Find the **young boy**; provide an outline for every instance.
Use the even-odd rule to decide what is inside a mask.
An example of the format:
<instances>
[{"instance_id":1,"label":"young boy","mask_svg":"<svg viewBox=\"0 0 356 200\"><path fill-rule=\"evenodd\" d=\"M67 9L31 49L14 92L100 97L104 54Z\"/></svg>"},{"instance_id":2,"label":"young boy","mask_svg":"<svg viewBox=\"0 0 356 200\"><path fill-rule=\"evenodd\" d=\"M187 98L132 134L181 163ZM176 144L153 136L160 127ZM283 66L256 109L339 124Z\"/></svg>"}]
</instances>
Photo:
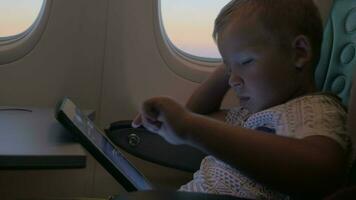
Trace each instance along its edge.
<instances>
[{"instance_id":1,"label":"young boy","mask_svg":"<svg viewBox=\"0 0 356 200\"><path fill-rule=\"evenodd\" d=\"M186 144L191 145L209 154L202 162L200 170L195 173L192 181L181 187L180 191L190 191L232 195L240 197L270 199L288 199L289 195L304 196L323 196L343 183L347 169L351 143L345 127L345 112L337 98L326 94L316 93L314 82L314 67L318 62L322 37L322 24L319 13L312 0L233 0L224 8L216 19L214 36L225 65L217 69L208 80L201 85L188 101L186 108L167 97L155 97L144 102L139 114L132 123L134 127L142 125L151 131L157 133L173 144ZM219 110L222 99L229 88L235 90L241 106L227 111Z\"/></svg>"}]
</instances>

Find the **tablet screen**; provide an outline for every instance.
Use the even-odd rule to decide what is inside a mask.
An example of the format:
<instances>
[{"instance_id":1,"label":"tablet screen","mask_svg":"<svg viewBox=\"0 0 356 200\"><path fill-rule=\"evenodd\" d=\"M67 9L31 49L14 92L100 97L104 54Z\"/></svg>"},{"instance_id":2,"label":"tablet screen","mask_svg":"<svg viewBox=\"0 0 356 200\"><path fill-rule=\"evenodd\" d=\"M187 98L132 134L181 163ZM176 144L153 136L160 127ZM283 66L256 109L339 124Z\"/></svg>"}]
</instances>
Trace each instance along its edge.
<instances>
[{"instance_id":1,"label":"tablet screen","mask_svg":"<svg viewBox=\"0 0 356 200\"><path fill-rule=\"evenodd\" d=\"M129 191L142 190L148 190L152 189L151 185L139 171L125 158L123 154L118 151L108 138L103 135L103 134L88 117L84 115L72 101L67 98L62 101L62 102L57 112L57 119L72 132L77 134L81 144L104 166L118 181L122 185Z\"/></svg>"}]
</instances>

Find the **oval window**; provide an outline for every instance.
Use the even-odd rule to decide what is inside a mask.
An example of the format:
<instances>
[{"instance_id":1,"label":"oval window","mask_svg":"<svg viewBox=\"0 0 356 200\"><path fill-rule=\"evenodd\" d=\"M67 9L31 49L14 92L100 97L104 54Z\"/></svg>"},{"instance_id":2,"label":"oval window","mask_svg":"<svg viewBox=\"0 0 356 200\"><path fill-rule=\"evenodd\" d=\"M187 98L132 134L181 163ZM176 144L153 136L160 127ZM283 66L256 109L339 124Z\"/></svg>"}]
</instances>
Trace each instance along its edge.
<instances>
[{"instance_id":1,"label":"oval window","mask_svg":"<svg viewBox=\"0 0 356 200\"><path fill-rule=\"evenodd\" d=\"M223 6L227 4L230 0L161 0L161 17L164 31L170 42L176 50L194 58L197 58L201 60L215 59L222 59L212 37L213 28L215 19Z\"/></svg>"},{"instance_id":2,"label":"oval window","mask_svg":"<svg viewBox=\"0 0 356 200\"><path fill-rule=\"evenodd\" d=\"M0 65L11 63L23 57L33 49L40 39L43 32L44 32L49 16L51 4L52 0L0 0Z\"/></svg>"},{"instance_id":3,"label":"oval window","mask_svg":"<svg viewBox=\"0 0 356 200\"><path fill-rule=\"evenodd\" d=\"M27 31L36 20L39 15L41 8L43 4L44 0L0 0L0 39L4 40L4 39L18 35Z\"/></svg>"}]
</instances>

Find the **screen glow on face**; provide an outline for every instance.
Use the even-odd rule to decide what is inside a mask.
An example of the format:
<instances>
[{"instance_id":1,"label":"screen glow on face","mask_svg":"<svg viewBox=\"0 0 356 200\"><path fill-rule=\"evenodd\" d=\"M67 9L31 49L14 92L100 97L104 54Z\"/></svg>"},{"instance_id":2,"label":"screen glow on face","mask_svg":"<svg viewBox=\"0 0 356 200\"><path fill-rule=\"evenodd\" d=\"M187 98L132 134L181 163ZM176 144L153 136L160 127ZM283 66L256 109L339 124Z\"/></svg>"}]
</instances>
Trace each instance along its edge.
<instances>
[{"instance_id":1,"label":"screen glow on face","mask_svg":"<svg viewBox=\"0 0 356 200\"><path fill-rule=\"evenodd\" d=\"M207 58L221 58L215 43L212 37L213 28L215 19L223 6L227 4L230 0L161 0L161 13L164 29L168 37L175 47L189 54L200 57Z\"/></svg>"},{"instance_id":2,"label":"screen glow on face","mask_svg":"<svg viewBox=\"0 0 356 200\"><path fill-rule=\"evenodd\" d=\"M38 16L42 7L44 0L0 0L0 38L12 36L17 35L25 31L34 23Z\"/></svg>"}]
</instances>

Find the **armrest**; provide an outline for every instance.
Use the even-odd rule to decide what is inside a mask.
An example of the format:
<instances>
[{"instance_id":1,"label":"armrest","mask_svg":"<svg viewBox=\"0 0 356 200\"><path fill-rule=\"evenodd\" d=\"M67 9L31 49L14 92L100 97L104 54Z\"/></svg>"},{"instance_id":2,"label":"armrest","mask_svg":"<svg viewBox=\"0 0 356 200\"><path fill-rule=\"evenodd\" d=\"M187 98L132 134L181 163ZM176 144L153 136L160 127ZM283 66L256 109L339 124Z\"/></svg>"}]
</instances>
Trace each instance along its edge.
<instances>
[{"instance_id":1,"label":"armrest","mask_svg":"<svg viewBox=\"0 0 356 200\"><path fill-rule=\"evenodd\" d=\"M201 160L207 155L192 147L185 145L179 145L175 146L168 143L160 136L149 131L143 128L138 128L136 129L131 127L131 121L119 121L111 124L110 128L105 131L107 135L115 145L126 151L131 154L148 161L159 164L164 166L186 171L190 172L194 172L198 170L200 166Z\"/></svg>"}]
</instances>

